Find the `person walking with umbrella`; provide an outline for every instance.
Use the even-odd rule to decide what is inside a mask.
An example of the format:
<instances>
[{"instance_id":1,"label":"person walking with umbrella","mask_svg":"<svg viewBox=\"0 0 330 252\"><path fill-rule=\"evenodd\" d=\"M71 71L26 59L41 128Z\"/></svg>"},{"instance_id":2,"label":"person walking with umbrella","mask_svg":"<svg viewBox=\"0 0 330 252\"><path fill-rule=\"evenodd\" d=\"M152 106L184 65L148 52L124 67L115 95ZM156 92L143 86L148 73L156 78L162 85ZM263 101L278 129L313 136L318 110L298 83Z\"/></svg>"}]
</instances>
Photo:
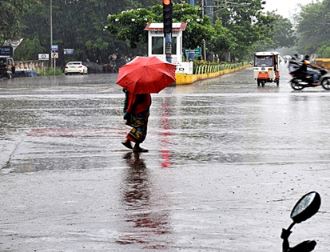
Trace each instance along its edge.
<instances>
[{"instance_id":1,"label":"person walking with umbrella","mask_svg":"<svg viewBox=\"0 0 330 252\"><path fill-rule=\"evenodd\" d=\"M150 112L151 100L151 96L149 93L143 94L135 94L130 92L126 89L124 89L125 94L124 115L124 119L126 120L126 124L132 127L129 133L127 134L126 139L122 144L128 148L133 150L133 152L148 152L148 150L140 147L140 144L145 140L147 133L147 128L148 120ZM131 143L131 142L135 142L134 148Z\"/></svg>"},{"instance_id":2,"label":"person walking with umbrella","mask_svg":"<svg viewBox=\"0 0 330 252\"><path fill-rule=\"evenodd\" d=\"M124 119L126 120L126 124L132 127L129 133L127 134L126 139L122 144L135 152L147 152L148 150L141 148L140 145L145 139L147 134L147 127L151 103L151 93L157 93L166 87L175 82L175 75L176 65L163 61L156 57L136 57L130 62L119 68L119 72L116 83L123 87L126 95L124 110ZM136 142L133 148L132 142Z\"/></svg>"}]
</instances>

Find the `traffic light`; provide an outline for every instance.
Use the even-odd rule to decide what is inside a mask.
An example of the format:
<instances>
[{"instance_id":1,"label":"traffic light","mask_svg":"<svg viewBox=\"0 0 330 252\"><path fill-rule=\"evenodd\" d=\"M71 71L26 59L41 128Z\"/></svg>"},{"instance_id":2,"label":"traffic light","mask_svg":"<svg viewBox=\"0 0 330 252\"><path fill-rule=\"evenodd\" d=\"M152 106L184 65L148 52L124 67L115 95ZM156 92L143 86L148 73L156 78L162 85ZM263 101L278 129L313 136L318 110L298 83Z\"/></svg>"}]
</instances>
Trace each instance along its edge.
<instances>
[{"instance_id":1,"label":"traffic light","mask_svg":"<svg viewBox=\"0 0 330 252\"><path fill-rule=\"evenodd\" d=\"M164 34L171 33L172 33L172 1L170 0L162 0L163 4L163 18L164 30Z\"/></svg>"}]
</instances>

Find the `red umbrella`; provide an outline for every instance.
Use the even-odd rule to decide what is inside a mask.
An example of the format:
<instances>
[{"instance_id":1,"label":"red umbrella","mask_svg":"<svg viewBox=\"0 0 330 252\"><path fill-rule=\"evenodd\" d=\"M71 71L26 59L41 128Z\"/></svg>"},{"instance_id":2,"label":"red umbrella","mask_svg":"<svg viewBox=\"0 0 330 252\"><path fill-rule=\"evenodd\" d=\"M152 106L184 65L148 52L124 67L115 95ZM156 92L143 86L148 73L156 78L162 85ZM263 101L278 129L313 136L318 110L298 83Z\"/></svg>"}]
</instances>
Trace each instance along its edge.
<instances>
[{"instance_id":1,"label":"red umbrella","mask_svg":"<svg viewBox=\"0 0 330 252\"><path fill-rule=\"evenodd\" d=\"M154 56L152 57L136 57L130 62L120 68L116 83L125 88L131 92L136 94L151 93L157 93L174 82L175 82L175 75L176 65L166 62L165 62Z\"/></svg>"}]
</instances>

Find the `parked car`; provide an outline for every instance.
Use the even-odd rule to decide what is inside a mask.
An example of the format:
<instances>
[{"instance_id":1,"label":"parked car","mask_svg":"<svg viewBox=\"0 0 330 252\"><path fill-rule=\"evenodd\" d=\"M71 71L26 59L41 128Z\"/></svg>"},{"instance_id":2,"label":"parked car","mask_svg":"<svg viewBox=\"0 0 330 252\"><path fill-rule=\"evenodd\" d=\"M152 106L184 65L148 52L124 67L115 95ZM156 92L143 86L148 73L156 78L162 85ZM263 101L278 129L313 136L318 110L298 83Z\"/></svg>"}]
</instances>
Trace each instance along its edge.
<instances>
[{"instance_id":1,"label":"parked car","mask_svg":"<svg viewBox=\"0 0 330 252\"><path fill-rule=\"evenodd\" d=\"M9 79L10 79L14 76L15 72L15 64L13 58L8 56L0 56L0 77L5 77Z\"/></svg>"},{"instance_id":2,"label":"parked car","mask_svg":"<svg viewBox=\"0 0 330 252\"><path fill-rule=\"evenodd\" d=\"M88 72L88 70L87 66L83 65L81 61L70 61L72 62L68 62L65 66L64 73L65 75L70 74L76 73L83 74L87 74Z\"/></svg>"}]
</instances>

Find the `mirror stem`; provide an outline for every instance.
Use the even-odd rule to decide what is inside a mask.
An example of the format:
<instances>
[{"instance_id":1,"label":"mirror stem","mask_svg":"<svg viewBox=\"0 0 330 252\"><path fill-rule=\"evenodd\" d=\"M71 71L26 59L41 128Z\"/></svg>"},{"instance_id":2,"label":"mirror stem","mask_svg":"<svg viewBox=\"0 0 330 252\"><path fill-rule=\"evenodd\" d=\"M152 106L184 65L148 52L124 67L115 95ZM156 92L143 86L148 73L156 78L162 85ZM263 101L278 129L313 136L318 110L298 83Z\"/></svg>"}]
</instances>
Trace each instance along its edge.
<instances>
[{"instance_id":1,"label":"mirror stem","mask_svg":"<svg viewBox=\"0 0 330 252\"><path fill-rule=\"evenodd\" d=\"M294 222L292 222L288 228L287 231L290 231L296 223Z\"/></svg>"},{"instance_id":2,"label":"mirror stem","mask_svg":"<svg viewBox=\"0 0 330 252\"><path fill-rule=\"evenodd\" d=\"M292 233L291 231L292 227L296 224L295 223L294 221L293 223L291 223L289 227L287 228L289 229L282 229L281 238L283 239L282 250L284 252L288 252L290 248L288 239L291 233Z\"/></svg>"}]
</instances>

